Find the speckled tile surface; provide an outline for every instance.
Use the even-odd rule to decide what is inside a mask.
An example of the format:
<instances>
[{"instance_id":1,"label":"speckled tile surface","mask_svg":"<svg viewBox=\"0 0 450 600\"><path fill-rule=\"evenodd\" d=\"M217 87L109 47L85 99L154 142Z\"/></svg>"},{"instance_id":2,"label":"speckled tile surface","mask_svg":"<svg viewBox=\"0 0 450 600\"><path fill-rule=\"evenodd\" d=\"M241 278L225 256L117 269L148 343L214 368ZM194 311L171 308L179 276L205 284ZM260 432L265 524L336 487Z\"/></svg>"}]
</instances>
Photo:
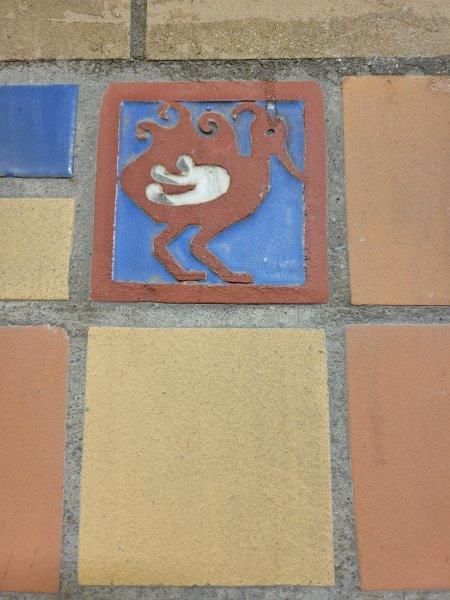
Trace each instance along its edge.
<instances>
[{"instance_id":1,"label":"speckled tile surface","mask_svg":"<svg viewBox=\"0 0 450 600\"><path fill-rule=\"evenodd\" d=\"M1 431L0 442L0 593L10 591L44 593L56 593L59 589L62 546L63 494L68 357L68 338L66 332L60 328L40 326L36 327L0 327L0 427Z\"/></svg>"},{"instance_id":2,"label":"speckled tile surface","mask_svg":"<svg viewBox=\"0 0 450 600\"><path fill-rule=\"evenodd\" d=\"M147 53L150 59L211 59L280 58L368 56L438 56L450 53L450 6L447 0L436 0L426 3L419 0L390 1L378 0L340 0L332 2L328 0L284 0L278 3L271 0L253 0L226 2L218 0L148 0Z\"/></svg>"},{"instance_id":3,"label":"speckled tile surface","mask_svg":"<svg viewBox=\"0 0 450 600\"><path fill-rule=\"evenodd\" d=\"M74 198L0 198L0 298L10 300L24 300L67 299L69 295L69 268L74 212Z\"/></svg>"},{"instance_id":4,"label":"speckled tile surface","mask_svg":"<svg viewBox=\"0 0 450 600\"><path fill-rule=\"evenodd\" d=\"M346 185L351 291L352 304L439 305L450 305L450 247L449 240L450 224L449 201L450 179L450 77L361 77L345 78L343 85Z\"/></svg>"},{"instance_id":5,"label":"speckled tile surface","mask_svg":"<svg viewBox=\"0 0 450 600\"><path fill-rule=\"evenodd\" d=\"M92 327L89 332L82 482L79 559L79 582L84 585L259 586L290 584L328 586L334 583L332 543L329 435L324 333L316 330L236 329L142 329Z\"/></svg>"},{"instance_id":6,"label":"speckled tile surface","mask_svg":"<svg viewBox=\"0 0 450 600\"><path fill-rule=\"evenodd\" d=\"M363 590L444 589L450 588L450 571L448 567L450 548L450 443L450 374L448 368L450 360L450 325L357 325L348 328L347 333L350 444L361 586Z\"/></svg>"},{"instance_id":7,"label":"speckled tile surface","mask_svg":"<svg viewBox=\"0 0 450 600\"><path fill-rule=\"evenodd\" d=\"M74 2L70 0L3 0L0 4L0 60L69 59L94 59L125 58L130 56L130 0L78 0Z\"/></svg>"}]
</instances>

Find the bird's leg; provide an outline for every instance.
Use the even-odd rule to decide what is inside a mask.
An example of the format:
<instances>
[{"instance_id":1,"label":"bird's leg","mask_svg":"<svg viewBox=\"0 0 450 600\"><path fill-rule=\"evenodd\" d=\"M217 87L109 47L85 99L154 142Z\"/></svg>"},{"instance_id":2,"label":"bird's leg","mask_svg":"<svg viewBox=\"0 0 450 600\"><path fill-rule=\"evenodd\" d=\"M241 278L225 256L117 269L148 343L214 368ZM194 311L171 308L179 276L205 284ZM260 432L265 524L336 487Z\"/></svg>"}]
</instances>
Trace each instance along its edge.
<instances>
[{"instance_id":1,"label":"bird's leg","mask_svg":"<svg viewBox=\"0 0 450 600\"><path fill-rule=\"evenodd\" d=\"M228 283L241 283L245 284L254 282L251 275L247 273L234 273L229 269L211 252L207 246L207 244L218 232L206 232L201 229L197 235L193 239L191 243L191 250L192 254L219 276L222 279Z\"/></svg>"},{"instance_id":2,"label":"bird's leg","mask_svg":"<svg viewBox=\"0 0 450 600\"><path fill-rule=\"evenodd\" d=\"M180 224L173 224L169 223L167 228L160 233L153 241L153 253L155 256L178 281L198 281L206 279L206 273L199 271L186 271L181 266L169 252L167 249L167 244L181 233L186 227L184 223Z\"/></svg>"}]
</instances>

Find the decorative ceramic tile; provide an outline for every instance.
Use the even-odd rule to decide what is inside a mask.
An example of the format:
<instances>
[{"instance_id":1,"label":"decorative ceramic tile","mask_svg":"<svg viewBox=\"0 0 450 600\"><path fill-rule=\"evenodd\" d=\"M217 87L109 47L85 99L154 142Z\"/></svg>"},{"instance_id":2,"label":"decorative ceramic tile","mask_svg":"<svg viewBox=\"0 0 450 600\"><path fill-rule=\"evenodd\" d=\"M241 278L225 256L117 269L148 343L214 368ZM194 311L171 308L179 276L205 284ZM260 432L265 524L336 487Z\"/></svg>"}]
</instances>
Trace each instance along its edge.
<instances>
[{"instance_id":1,"label":"decorative ceramic tile","mask_svg":"<svg viewBox=\"0 0 450 600\"><path fill-rule=\"evenodd\" d=\"M434 0L428 3L421 0L396 0L388 2L384 0L286 0L277 3L272 0L247 0L239 2L221 2L214 0L148 0L147 45L148 57L152 59L214 59L328 57L353 56L437 56L450 54L450 3L446 0Z\"/></svg>"},{"instance_id":2,"label":"decorative ceramic tile","mask_svg":"<svg viewBox=\"0 0 450 600\"><path fill-rule=\"evenodd\" d=\"M67 198L62 199L25 198L0 199L0 299L24 300L67 299L69 295L68 280L74 210L74 200Z\"/></svg>"},{"instance_id":3,"label":"decorative ceramic tile","mask_svg":"<svg viewBox=\"0 0 450 600\"><path fill-rule=\"evenodd\" d=\"M350 261L351 293L352 304L408 304L427 305L450 304L450 247L449 240L450 224L449 201L450 179L450 77L359 77L344 79L344 108L346 183Z\"/></svg>"},{"instance_id":4,"label":"decorative ceramic tile","mask_svg":"<svg viewBox=\"0 0 450 600\"><path fill-rule=\"evenodd\" d=\"M78 85L8 85L0 87L0 128L2 133L0 137L0 176L31 177L71 177L73 173L73 156L76 121Z\"/></svg>"},{"instance_id":5,"label":"decorative ceramic tile","mask_svg":"<svg viewBox=\"0 0 450 600\"><path fill-rule=\"evenodd\" d=\"M101 59L126 58L130 56L130 0L45 0L0 0L0 60L67 59Z\"/></svg>"},{"instance_id":6,"label":"decorative ceramic tile","mask_svg":"<svg viewBox=\"0 0 450 600\"><path fill-rule=\"evenodd\" d=\"M435 589L450 588L449 556L450 550L450 325L412 325L372 326L351 326L348 331L348 372L350 437L354 498L361 585L362 590Z\"/></svg>"},{"instance_id":7,"label":"decorative ceramic tile","mask_svg":"<svg viewBox=\"0 0 450 600\"><path fill-rule=\"evenodd\" d=\"M326 244L326 198L323 102L320 88L314 83L281 82L273 83L192 82L156 84L129 83L111 85L103 101L98 154L92 299L99 300L179 302L318 303L327 301Z\"/></svg>"},{"instance_id":8,"label":"decorative ceramic tile","mask_svg":"<svg viewBox=\"0 0 450 600\"><path fill-rule=\"evenodd\" d=\"M58 592L61 550L67 380L68 341L64 330L45 326L39 327L0 327L0 482L0 592L9 591L44 593Z\"/></svg>"},{"instance_id":9,"label":"decorative ceramic tile","mask_svg":"<svg viewBox=\"0 0 450 600\"><path fill-rule=\"evenodd\" d=\"M247 329L155 329L93 328L89 330L79 549L79 582L83 585L227 585L232 586L286 584L332 585L334 581L332 542L329 429L326 372L325 338L322 331Z\"/></svg>"}]
</instances>

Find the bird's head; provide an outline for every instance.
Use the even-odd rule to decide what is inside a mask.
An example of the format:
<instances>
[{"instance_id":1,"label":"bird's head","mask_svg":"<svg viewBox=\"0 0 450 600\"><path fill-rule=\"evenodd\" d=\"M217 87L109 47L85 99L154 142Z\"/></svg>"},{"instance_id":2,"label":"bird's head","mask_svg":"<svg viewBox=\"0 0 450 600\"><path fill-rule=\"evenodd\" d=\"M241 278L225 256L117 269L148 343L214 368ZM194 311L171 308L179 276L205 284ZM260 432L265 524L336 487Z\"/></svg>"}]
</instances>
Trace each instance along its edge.
<instances>
[{"instance_id":1,"label":"bird's head","mask_svg":"<svg viewBox=\"0 0 450 600\"><path fill-rule=\"evenodd\" d=\"M264 149L269 156L275 154L290 173L299 179L303 179L303 174L294 163L286 150L287 128L285 121L279 116L272 118L268 111L253 102L246 102L238 105L232 112L232 118L235 119L242 113L248 111L254 114L256 118L252 121L251 132L253 140L258 140L258 145L262 145Z\"/></svg>"}]
</instances>

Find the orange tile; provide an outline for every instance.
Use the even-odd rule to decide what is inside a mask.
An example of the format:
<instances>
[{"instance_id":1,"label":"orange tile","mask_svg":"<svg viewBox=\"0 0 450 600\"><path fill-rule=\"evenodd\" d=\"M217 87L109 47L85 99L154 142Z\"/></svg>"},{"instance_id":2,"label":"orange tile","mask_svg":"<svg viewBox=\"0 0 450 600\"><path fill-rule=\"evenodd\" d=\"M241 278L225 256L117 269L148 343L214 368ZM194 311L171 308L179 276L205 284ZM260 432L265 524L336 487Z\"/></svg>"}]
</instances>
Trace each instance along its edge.
<instances>
[{"instance_id":1,"label":"orange tile","mask_svg":"<svg viewBox=\"0 0 450 600\"><path fill-rule=\"evenodd\" d=\"M353 77L345 79L343 88L344 102L345 156L351 287L352 304L375 304L450 305L450 213L448 209L450 182L450 77L403 77Z\"/></svg>"},{"instance_id":2,"label":"orange tile","mask_svg":"<svg viewBox=\"0 0 450 600\"><path fill-rule=\"evenodd\" d=\"M437 589L450 587L450 372L450 325L363 325L350 327L347 332L349 417L353 486L361 586L362 590Z\"/></svg>"},{"instance_id":3,"label":"orange tile","mask_svg":"<svg viewBox=\"0 0 450 600\"><path fill-rule=\"evenodd\" d=\"M0 591L39 592L58 592L61 551L63 480L64 464L68 342L64 330L48 327L0 327L0 431Z\"/></svg>"}]
</instances>

